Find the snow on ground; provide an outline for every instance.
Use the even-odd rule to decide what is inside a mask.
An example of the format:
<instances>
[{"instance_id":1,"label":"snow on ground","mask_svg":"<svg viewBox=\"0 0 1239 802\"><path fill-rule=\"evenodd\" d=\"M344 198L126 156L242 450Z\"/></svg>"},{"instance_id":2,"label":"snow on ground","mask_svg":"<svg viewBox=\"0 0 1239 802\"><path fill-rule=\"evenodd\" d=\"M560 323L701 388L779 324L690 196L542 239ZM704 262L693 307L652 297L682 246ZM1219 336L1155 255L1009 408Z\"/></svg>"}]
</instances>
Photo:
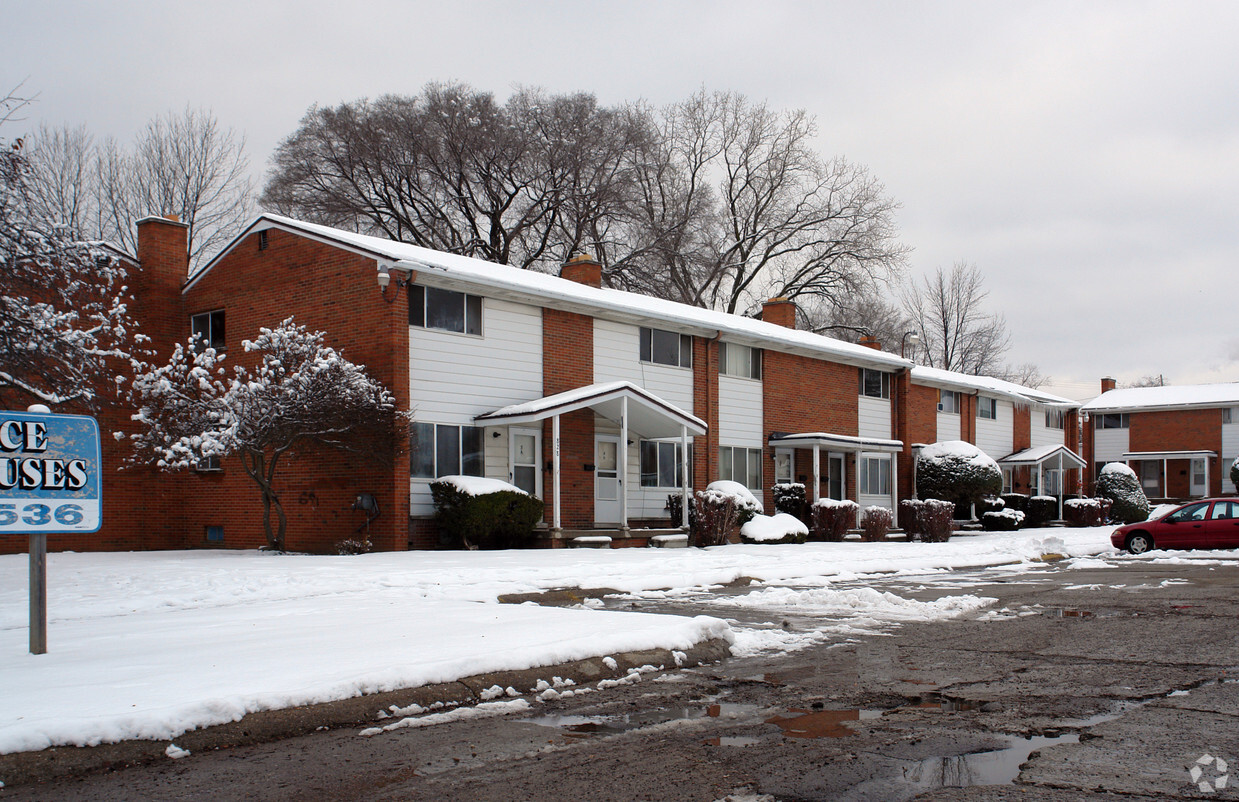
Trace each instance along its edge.
<instances>
[{"instance_id":1,"label":"snow on ground","mask_svg":"<svg viewBox=\"0 0 1239 802\"><path fill-rule=\"evenodd\" d=\"M724 584L746 575L767 584L818 587L875 574L944 577L954 568L1025 564L1047 552L1080 558L1110 552L1109 527L977 534L942 543L816 543L800 545L731 545L708 549L656 549L384 553L353 556L273 556L251 551L197 551L118 553L55 553L48 556L49 654L28 655L27 556L0 555L0 707L0 754L58 744L92 744L134 737L168 739L190 729L239 719L247 712L336 699L504 669L527 668L646 648L686 649L708 638L736 639L731 626L716 618L498 604L498 595L565 587L607 587L638 594ZM856 595L834 629L837 634L866 631L902 615L933 617L934 611L896 597L866 607ZM807 609L844 601L818 595L783 600ZM973 597L958 596L937 613L957 616ZM744 649L779 648L778 633L768 633L763 648L752 639Z\"/></svg>"}]
</instances>

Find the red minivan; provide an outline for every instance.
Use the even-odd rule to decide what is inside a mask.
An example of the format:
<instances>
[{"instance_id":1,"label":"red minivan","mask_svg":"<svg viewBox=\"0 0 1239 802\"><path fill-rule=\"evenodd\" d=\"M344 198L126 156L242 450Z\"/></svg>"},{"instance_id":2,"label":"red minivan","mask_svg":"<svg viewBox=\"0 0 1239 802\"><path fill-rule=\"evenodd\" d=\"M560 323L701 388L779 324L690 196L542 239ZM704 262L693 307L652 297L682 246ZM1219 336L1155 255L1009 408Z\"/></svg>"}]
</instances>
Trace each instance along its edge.
<instances>
[{"instance_id":1,"label":"red minivan","mask_svg":"<svg viewBox=\"0 0 1239 802\"><path fill-rule=\"evenodd\" d=\"M1184 504L1155 519L1123 525L1115 529L1111 536L1111 542L1117 548L1124 548L1133 554L1140 554L1153 549L1239 548L1239 498L1223 499L1204 499Z\"/></svg>"}]
</instances>

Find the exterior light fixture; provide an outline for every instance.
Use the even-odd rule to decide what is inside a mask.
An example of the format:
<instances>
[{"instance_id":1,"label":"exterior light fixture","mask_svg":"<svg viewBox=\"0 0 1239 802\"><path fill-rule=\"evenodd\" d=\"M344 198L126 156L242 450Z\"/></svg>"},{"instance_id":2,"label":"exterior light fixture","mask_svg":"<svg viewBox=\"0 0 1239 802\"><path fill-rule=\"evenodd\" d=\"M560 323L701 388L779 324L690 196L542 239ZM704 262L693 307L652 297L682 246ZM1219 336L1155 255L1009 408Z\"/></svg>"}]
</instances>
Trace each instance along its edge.
<instances>
[{"instance_id":1,"label":"exterior light fixture","mask_svg":"<svg viewBox=\"0 0 1239 802\"><path fill-rule=\"evenodd\" d=\"M378 269L377 278L378 285L382 293L385 294L386 288L390 285L391 279L390 271L386 265L380 265Z\"/></svg>"},{"instance_id":2,"label":"exterior light fixture","mask_svg":"<svg viewBox=\"0 0 1239 802\"><path fill-rule=\"evenodd\" d=\"M910 344L914 350L921 340L920 335L914 331L907 331L901 340L901 358L905 356L905 345Z\"/></svg>"}]
</instances>

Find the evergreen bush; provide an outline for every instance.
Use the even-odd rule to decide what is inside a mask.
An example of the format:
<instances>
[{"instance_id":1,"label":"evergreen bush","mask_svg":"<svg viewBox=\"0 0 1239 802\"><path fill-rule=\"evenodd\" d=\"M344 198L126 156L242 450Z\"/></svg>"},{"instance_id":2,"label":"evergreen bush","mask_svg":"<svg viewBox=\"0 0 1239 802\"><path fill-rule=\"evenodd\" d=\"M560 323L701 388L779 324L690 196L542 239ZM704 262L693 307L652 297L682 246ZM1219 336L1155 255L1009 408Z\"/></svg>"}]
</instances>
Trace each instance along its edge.
<instances>
[{"instance_id":1,"label":"evergreen bush","mask_svg":"<svg viewBox=\"0 0 1239 802\"><path fill-rule=\"evenodd\" d=\"M923 501L919 517L922 542L948 542L954 527L954 506L953 502L937 499L927 499Z\"/></svg>"},{"instance_id":2,"label":"evergreen bush","mask_svg":"<svg viewBox=\"0 0 1239 802\"><path fill-rule=\"evenodd\" d=\"M1149 503L1133 470L1124 463L1110 462L1103 467L1096 483L1096 496L1112 500L1110 520L1123 523L1131 523L1146 520L1150 510Z\"/></svg>"},{"instance_id":3,"label":"evergreen bush","mask_svg":"<svg viewBox=\"0 0 1239 802\"><path fill-rule=\"evenodd\" d=\"M1000 497L1004 503L1004 509L1010 509L1026 513L1027 512L1029 496L1027 494L1015 493L1004 493Z\"/></svg>"},{"instance_id":4,"label":"evergreen bush","mask_svg":"<svg viewBox=\"0 0 1239 802\"><path fill-rule=\"evenodd\" d=\"M811 539L819 541L838 542L843 540L847 532L854 524L859 506L854 502L849 500L820 499L811 506Z\"/></svg>"},{"instance_id":5,"label":"evergreen bush","mask_svg":"<svg viewBox=\"0 0 1239 802\"><path fill-rule=\"evenodd\" d=\"M1104 521L1101 501L1094 499L1077 498L1064 501L1064 518L1068 525L1074 527L1085 527L1100 526Z\"/></svg>"},{"instance_id":6,"label":"evergreen bush","mask_svg":"<svg viewBox=\"0 0 1239 802\"><path fill-rule=\"evenodd\" d=\"M1035 496L1029 499L1026 515L1026 525L1031 528L1041 527L1056 519L1058 514L1058 498L1050 496Z\"/></svg>"},{"instance_id":7,"label":"evergreen bush","mask_svg":"<svg viewBox=\"0 0 1239 802\"><path fill-rule=\"evenodd\" d=\"M1002 509L994 511L987 511L981 514L982 527L986 531L1015 531L1019 529L1025 518L1025 513L1015 510Z\"/></svg>"},{"instance_id":8,"label":"evergreen bush","mask_svg":"<svg viewBox=\"0 0 1239 802\"><path fill-rule=\"evenodd\" d=\"M892 511L886 508L877 505L866 508L862 514L860 525L862 534L862 540L869 542L884 542L893 520Z\"/></svg>"},{"instance_id":9,"label":"evergreen bush","mask_svg":"<svg viewBox=\"0 0 1239 802\"><path fill-rule=\"evenodd\" d=\"M779 483L772 486L772 494L776 513L785 513L793 516L802 521L806 518L807 499L805 486L801 483Z\"/></svg>"},{"instance_id":10,"label":"evergreen bush","mask_svg":"<svg viewBox=\"0 0 1239 802\"><path fill-rule=\"evenodd\" d=\"M920 499L904 499L899 502L899 522L905 533L907 540L911 541L920 537L922 533L922 528L920 519L923 503Z\"/></svg>"},{"instance_id":11,"label":"evergreen bush","mask_svg":"<svg viewBox=\"0 0 1239 802\"><path fill-rule=\"evenodd\" d=\"M994 496L1001 493L1003 482L1001 470L996 462L974 445L963 441L947 441L929 445L922 449L916 462L916 488L921 495L932 498L943 499L958 503L976 502L987 496Z\"/></svg>"},{"instance_id":12,"label":"evergreen bush","mask_svg":"<svg viewBox=\"0 0 1239 802\"><path fill-rule=\"evenodd\" d=\"M451 481L452 477L445 477L429 485L435 504L435 518L442 535L451 544L468 549L496 549L519 548L529 545L533 538L534 528L543 515L543 502L514 487L473 495Z\"/></svg>"}]
</instances>

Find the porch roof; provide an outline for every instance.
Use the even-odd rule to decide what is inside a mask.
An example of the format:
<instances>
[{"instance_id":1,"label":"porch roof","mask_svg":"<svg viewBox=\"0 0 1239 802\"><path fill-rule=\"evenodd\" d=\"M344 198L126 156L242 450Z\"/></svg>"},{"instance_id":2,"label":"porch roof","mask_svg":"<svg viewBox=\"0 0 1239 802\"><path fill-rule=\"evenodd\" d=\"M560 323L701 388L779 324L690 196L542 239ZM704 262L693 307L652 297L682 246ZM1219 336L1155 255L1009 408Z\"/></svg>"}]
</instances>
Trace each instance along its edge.
<instances>
[{"instance_id":1,"label":"porch roof","mask_svg":"<svg viewBox=\"0 0 1239 802\"><path fill-rule=\"evenodd\" d=\"M773 433L769 439L769 444L773 446L808 447L819 446L847 452L898 452L903 450L903 441L860 437L821 432L809 432L807 433Z\"/></svg>"},{"instance_id":2,"label":"porch roof","mask_svg":"<svg viewBox=\"0 0 1239 802\"><path fill-rule=\"evenodd\" d=\"M1083 468L1087 465L1084 460L1064 445L1055 444L1028 448L1011 454L996 461L1003 467L1035 466L1041 465L1061 455L1065 463L1070 463L1073 468Z\"/></svg>"},{"instance_id":3,"label":"porch roof","mask_svg":"<svg viewBox=\"0 0 1239 802\"><path fill-rule=\"evenodd\" d=\"M1183 450L1179 451L1124 452L1122 456L1123 460L1159 460L1205 458L1212 458L1217 456L1217 452L1206 450Z\"/></svg>"},{"instance_id":4,"label":"porch roof","mask_svg":"<svg viewBox=\"0 0 1239 802\"><path fill-rule=\"evenodd\" d=\"M684 428L691 435L702 435L709 429L705 422L627 380L586 386L523 403L512 405L475 417L475 422L482 424L512 425L539 422L555 416L587 408L605 418L618 422L621 416L622 399L628 399L628 429L642 438L649 439L680 437Z\"/></svg>"}]
</instances>

